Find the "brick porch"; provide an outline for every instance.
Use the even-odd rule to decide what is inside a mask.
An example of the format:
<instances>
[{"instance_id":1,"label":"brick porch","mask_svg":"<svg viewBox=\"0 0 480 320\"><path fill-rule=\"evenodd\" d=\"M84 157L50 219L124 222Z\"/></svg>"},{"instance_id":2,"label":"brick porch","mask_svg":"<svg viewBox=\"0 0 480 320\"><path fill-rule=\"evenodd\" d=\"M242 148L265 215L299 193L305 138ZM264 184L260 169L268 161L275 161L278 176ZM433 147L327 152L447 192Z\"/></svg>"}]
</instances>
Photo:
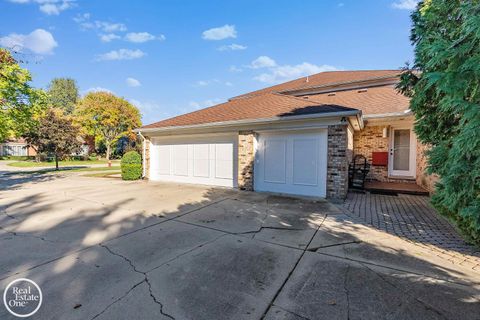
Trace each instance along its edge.
<instances>
[{"instance_id":1,"label":"brick porch","mask_svg":"<svg viewBox=\"0 0 480 320\"><path fill-rule=\"evenodd\" d=\"M480 249L465 242L452 225L444 217L440 216L430 204L430 197L423 196L400 194L396 196L367 193L356 193L350 192L343 205L346 214L383 231L409 240L436 252L438 256L444 258L452 263L466 265L476 269L480 269Z\"/></svg>"}]
</instances>

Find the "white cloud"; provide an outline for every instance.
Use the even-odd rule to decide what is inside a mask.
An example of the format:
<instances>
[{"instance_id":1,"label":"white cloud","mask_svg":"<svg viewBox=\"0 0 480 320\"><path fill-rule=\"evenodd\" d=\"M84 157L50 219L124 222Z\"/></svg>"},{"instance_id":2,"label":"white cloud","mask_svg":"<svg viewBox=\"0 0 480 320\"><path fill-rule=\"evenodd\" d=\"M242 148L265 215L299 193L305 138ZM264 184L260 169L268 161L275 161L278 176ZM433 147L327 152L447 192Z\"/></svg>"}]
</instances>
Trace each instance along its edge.
<instances>
[{"instance_id":1,"label":"white cloud","mask_svg":"<svg viewBox=\"0 0 480 320\"><path fill-rule=\"evenodd\" d=\"M0 44L1 46L14 49L18 51L21 51L25 49L29 50L34 53L39 54L52 54L54 48L58 46L58 45L51 33L43 29L37 29L30 33L26 35L13 33L7 36L0 38Z\"/></svg>"},{"instance_id":2,"label":"white cloud","mask_svg":"<svg viewBox=\"0 0 480 320\"><path fill-rule=\"evenodd\" d=\"M87 94L91 92L105 92L109 93L114 94L114 92L108 89L101 87L92 87L90 88L86 90L85 89L85 94Z\"/></svg>"},{"instance_id":3,"label":"white cloud","mask_svg":"<svg viewBox=\"0 0 480 320\"><path fill-rule=\"evenodd\" d=\"M199 80L201 81L197 81L196 84L198 86L206 86L210 83L209 82L204 80Z\"/></svg>"},{"instance_id":4,"label":"white cloud","mask_svg":"<svg viewBox=\"0 0 480 320\"><path fill-rule=\"evenodd\" d=\"M111 42L113 40L120 39L121 37L113 33L108 33L110 34L100 34L99 37L102 42Z\"/></svg>"},{"instance_id":5,"label":"white cloud","mask_svg":"<svg viewBox=\"0 0 480 320\"><path fill-rule=\"evenodd\" d=\"M130 42L137 43L141 43L154 40L158 40L162 41L166 39L166 37L162 34L158 36L155 36L147 32L143 32L135 33L131 32L133 33L127 33L125 36L125 40Z\"/></svg>"},{"instance_id":6,"label":"white cloud","mask_svg":"<svg viewBox=\"0 0 480 320\"><path fill-rule=\"evenodd\" d=\"M140 81L134 78L128 77L126 80L126 84L130 87L137 87L141 86L141 85Z\"/></svg>"},{"instance_id":7,"label":"white cloud","mask_svg":"<svg viewBox=\"0 0 480 320\"><path fill-rule=\"evenodd\" d=\"M234 25L223 25L225 26L214 28L212 28L207 30L202 33L202 38L206 40L221 40L229 38L236 38L237 34L236 30Z\"/></svg>"},{"instance_id":8,"label":"white cloud","mask_svg":"<svg viewBox=\"0 0 480 320\"><path fill-rule=\"evenodd\" d=\"M230 86L234 85L230 82L228 81L221 81L217 79L212 79L210 80L201 80L197 81L194 85L196 87L204 87L213 84L222 84L226 86Z\"/></svg>"},{"instance_id":9,"label":"white cloud","mask_svg":"<svg viewBox=\"0 0 480 320\"><path fill-rule=\"evenodd\" d=\"M217 48L217 50L222 51L226 51L231 50L229 51L243 50L247 49L247 46L236 44L232 44L228 45L224 45Z\"/></svg>"},{"instance_id":10,"label":"white cloud","mask_svg":"<svg viewBox=\"0 0 480 320\"><path fill-rule=\"evenodd\" d=\"M270 67L273 67L277 65L275 61L271 58L267 56L259 56L257 59L253 60L249 66L250 68L255 69Z\"/></svg>"},{"instance_id":11,"label":"white cloud","mask_svg":"<svg viewBox=\"0 0 480 320\"><path fill-rule=\"evenodd\" d=\"M87 29L98 30L108 34L108 33L119 32L123 32L127 30L126 24L121 23L117 23L97 20L93 21L90 20L91 16L88 12L83 14L80 14L73 18L74 21L79 24L81 28L87 30Z\"/></svg>"},{"instance_id":12,"label":"white cloud","mask_svg":"<svg viewBox=\"0 0 480 320\"><path fill-rule=\"evenodd\" d=\"M142 123L146 124L161 120L167 118L174 116L170 111L164 111L166 110L171 110L174 108L169 108L163 107L158 103L154 101L141 101L134 99L127 99L128 101L139 109L142 116Z\"/></svg>"},{"instance_id":13,"label":"white cloud","mask_svg":"<svg viewBox=\"0 0 480 320\"><path fill-rule=\"evenodd\" d=\"M76 0L9 0L10 2L20 4L34 3L39 5L39 10L44 13L48 15L59 15L61 12L76 6Z\"/></svg>"},{"instance_id":14,"label":"white cloud","mask_svg":"<svg viewBox=\"0 0 480 320\"><path fill-rule=\"evenodd\" d=\"M203 101L197 102L199 101L190 101L189 103L189 107L194 110L197 110L209 107L220 103L222 100L218 98L214 98L212 99L208 99ZM185 109L182 111L186 112L189 111Z\"/></svg>"},{"instance_id":15,"label":"white cloud","mask_svg":"<svg viewBox=\"0 0 480 320\"><path fill-rule=\"evenodd\" d=\"M102 21L95 21L95 24L96 28L108 33L109 32L125 31L128 29L127 28L124 24L120 23L113 23Z\"/></svg>"},{"instance_id":16,"label":"white cloud","mask_svg":"<svg viewBox=\"0 0 480 320\"><path fill-rule=\"evenodd\" d=\"M256 80L265 83L277 83L286 81L321 72L328 71L333 71L338 70L336 67L328 65L317 65L305 62L304 63L295 65L283 65L272 67L268 73L263 73L253 78Z\"/></svg>"},{"instance_id":17,"label":"white cloud","mask_svg":"<svg viewBox=\"0 0 480 320\"><path fill-rule=\"evenodd\" d=\"M114 60L128 60L137 59L142 57L146 55L144 52L138 49L134 50L126 49L120 49L118 50L113 50L107 53L98 55L97 57L97 61Z\"/></svg>"},{"instance_id":18,"label":"white cloud","mask_svg":"<svg viewBox=\"0 0 480 320\"><path fill-rule=\"evenodd\" d=\"M90 13L84 13L82 14L77 14L77 16L73 18L74 21L78 23L80 23L90 19Z\"/></svg>"},{"instance_id":19,"label":"white cloud","mask_svg":"<svg viewBox=\"0 0 480 320\"><path fill-rule=\"evenodd\" d=\"M416 9L419 0L402 0L392 3L392 7L396 9L407 10L412 10Z\"/></svg>"},{"instance_id":20,"label":"white cloud","mask_svg":"<svg viewBox=\"0 0 480 320\"><path fill-rule=\"evenodd\" d=\"M59 1L58 3L51 1L53 2L47 2L40 5L39 9L43 12L48 15L59 15L61 12L73 7L74 3L71 1L64 1L60 3Z\"/></svg>"},{"instance_id":21,"label":"white cloud","mask_svg":"<svg viewBox=\"0 0 480 320\"><path fill-rule=\"evenodd\" d=\"M232 72L236 73L244 71L243 70L243 69L238 67L234 65L232 65L229 67L229 71Z\"/></svg>"}]
</instances>

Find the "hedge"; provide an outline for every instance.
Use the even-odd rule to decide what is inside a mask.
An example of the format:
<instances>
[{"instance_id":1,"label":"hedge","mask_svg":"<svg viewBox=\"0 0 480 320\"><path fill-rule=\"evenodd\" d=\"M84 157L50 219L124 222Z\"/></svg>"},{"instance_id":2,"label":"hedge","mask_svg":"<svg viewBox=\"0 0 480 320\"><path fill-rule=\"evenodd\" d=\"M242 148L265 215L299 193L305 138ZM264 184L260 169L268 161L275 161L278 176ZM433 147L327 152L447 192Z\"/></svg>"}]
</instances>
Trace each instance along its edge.
<instances>
[{"instance_id":1,"label":"hedge","mask_svg":"<svg viewBox=\"0 0 480 320\"><path fill-rule=\"evenodd\" d=\"M135 151L132 151L125 153L121 160L121 174L123 180L136 180L141 178L142 174L142 161L141 157L139 153Z\"/></svg>"}]
</instances>

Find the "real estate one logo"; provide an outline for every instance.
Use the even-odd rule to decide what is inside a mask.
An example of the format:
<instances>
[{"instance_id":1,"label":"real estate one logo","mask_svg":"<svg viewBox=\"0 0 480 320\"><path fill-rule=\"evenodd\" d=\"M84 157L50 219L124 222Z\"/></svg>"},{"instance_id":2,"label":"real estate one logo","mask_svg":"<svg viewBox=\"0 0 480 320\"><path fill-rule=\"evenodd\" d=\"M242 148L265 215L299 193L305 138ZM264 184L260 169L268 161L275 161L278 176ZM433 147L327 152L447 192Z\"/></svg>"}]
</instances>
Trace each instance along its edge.
<instances>
[{"instance_id":1,"label":"real estate one logo","mask_svg":"<svg viewBox=\"0 0 480 320\"><path fill-rule=\"evenodd\" d=\"M42 293L40 287L32 280L24 278L19 278L9 283L4 292L3 298L6 309L14 316L23 318L28 317L36 313L39 309L42 303Z\"/></svg>"}]
</instances>

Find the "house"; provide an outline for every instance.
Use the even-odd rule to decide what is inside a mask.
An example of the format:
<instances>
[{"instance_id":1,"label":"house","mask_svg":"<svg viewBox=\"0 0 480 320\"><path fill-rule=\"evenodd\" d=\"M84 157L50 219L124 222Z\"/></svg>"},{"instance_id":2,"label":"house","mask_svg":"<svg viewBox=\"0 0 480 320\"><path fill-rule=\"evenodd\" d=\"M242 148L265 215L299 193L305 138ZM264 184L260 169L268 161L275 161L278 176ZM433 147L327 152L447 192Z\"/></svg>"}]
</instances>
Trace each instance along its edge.
<instances>
[{"instance_id":1,"label":"house","mask_svg":"<svg viewBox=\"0 0 480 320\"><path fill-rule=\"evenodd\" d=\"M372 181L417 183L431 191L434 180L425 173L424 145L418 142L413 131L414 118L409 109L409 99L396 91L395 86L399 81L400 70L373 70L369 71L343 71L323 72L231 98L226 102L207 108L147 125L136 130L144 139L144 176L154 181L169 181L231 187L247 190L264 191L288 194L334 198L344 198L348 190L348 167L354 155L360 154L365 156L371 166L367 179Z\"/></svg>"},{"instance_id":2,"label":"house","mask_svg":"<svg viewBox=\"0 0 480 320\"><path fill-rule=\"evenodd\" d=\"M13 139L3 142L5 143L0 143L0 157L4 157L17 156L26 157L35 156L36 152L34 148L28 146L27 142L22 138L17 139Z\"/></svg>"}]
</instances>

